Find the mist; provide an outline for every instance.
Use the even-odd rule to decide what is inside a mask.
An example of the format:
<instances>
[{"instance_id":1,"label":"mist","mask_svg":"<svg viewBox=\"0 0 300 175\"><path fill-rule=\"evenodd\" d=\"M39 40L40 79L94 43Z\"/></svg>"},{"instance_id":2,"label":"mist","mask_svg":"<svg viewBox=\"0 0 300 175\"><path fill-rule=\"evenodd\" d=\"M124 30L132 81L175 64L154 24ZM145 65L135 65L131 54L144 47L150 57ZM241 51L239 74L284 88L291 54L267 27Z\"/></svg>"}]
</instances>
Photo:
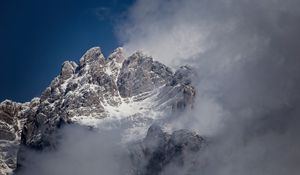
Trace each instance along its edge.
<instances>
[{"instance_id":1,"label":"mist","mask_svg":"<svg viewBox=\"0 0 300 175\"><path fill-rule=\"evenodd\" d=\"M25 161L19 162L23 165L17 174L24 175L81 175L85 174L94 175L102 174L109 175L123 174L125 175L130 173L130 163L126 145L121 143L121 136L122 132L121 129L102 130L101 132L98 130L92 130L87 127L85 127L74 125L66 126L60 131L57 137L58 143L56 148L51 150L47 149L42 151L26 150L24 154L26 158Z\"/></svg>"},{"instance_id":2,"label":"mist","mask_svg":"<svg viewBox=\"0 0 300 175\"><path fill-rule=\"evenodd\" d=\"M184 1L176 0L165 1L153 0L138 0L134 6L129 10L128 20L118 26L119 37L128 53L138 50L142 50L162 62L174 68L186 64L192 66L198 75L193 82L198 90L194 109L165 124L175 130L183 128L193 130L208 138L209 145L204 152L199 153L197 160L197 169L194 174L221 175L234 174L246 175L255 174L299 174L300 168L297 166L300 162L299 140L300 136L299 100L300 78L300 22L300 1L294 0L281 1L275 0L252 1L248 0L188 0ZM189 169L178 171L178 167L170 165L166 170L165 174L184 174L188 172L192 174Z\"/></svg>"}]
</instances>

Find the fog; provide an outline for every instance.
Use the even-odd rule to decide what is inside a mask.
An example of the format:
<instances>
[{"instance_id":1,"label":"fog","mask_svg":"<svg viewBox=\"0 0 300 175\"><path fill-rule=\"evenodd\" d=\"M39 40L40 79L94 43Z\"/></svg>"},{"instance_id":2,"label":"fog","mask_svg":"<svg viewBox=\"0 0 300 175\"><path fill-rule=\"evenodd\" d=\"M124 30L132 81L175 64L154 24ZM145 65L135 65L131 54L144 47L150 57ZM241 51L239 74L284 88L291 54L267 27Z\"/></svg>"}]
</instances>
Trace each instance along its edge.
<instances>
[{"instance_id":1,"label":"fog","mask_svg":"<svg viewBox=\"0 0 300 175\"><path fill-rule=\"evenodd\" d=\"M201 135L207 137L210 143L204 152L199 153L196 174L217 175L238 174L243 175L256 174L299 174L300 168L297 166L300 162L299 140L300 136L299 100L300 78L300 22L300 12L299 7L300 1L294 0L281 1L277 0L263 0L259 1L243 0L176 0L164 1L154 0L150 1L140 0L130 9L128 20L121 25L119 32L120 39L125 43L124 47L130 53L135 50L142 50L162 62L174 68L186 64L190 65L196 70L198 77L193 81L197 88L197 96L194 109L167 124L175 129L186 128L196 131ZM181 171L173 171L177 168L171 165L165 173L185 174Z\"/></svg>"},{"instance_id":2,"label":"fog","mask_svg":"<svg viewBox=\"0 0 300 175\"><path fill-rule=\"evenodd\" d=\"M126 144L121 144L121 136L122 132L121 129L102 130L101 132L80 126L72 125L63 128L60 132L57 139L58 141L57 147L53 150L46 149L41 151L26 150L25 161L21 162L22 166L20 170L17 174L24 175L81 175L85 174L94 175L104 174L107 175L128 174L129 172L130 163L127 151Z\"/></svg>"}]
</instances>

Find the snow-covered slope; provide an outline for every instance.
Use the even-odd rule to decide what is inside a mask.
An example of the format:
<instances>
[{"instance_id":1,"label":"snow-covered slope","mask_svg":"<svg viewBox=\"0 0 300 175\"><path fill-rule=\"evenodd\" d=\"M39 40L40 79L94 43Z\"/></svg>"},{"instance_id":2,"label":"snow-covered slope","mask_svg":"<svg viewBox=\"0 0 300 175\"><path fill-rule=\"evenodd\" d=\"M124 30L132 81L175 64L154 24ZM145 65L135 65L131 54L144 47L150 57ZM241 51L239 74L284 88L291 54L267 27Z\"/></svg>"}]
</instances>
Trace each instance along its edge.
<instances>
[{"instance_id":1,"label":"snow-covered slope","mask_svg":"<svg viewBox=\"0 0 300 175\"><path fill-rule=\"evenodd\" d=\"M190 76L194 73L189 67L183 66L174 73L170 68L154 60L150 57L140 52L137 52L130 56L126 57L122 48L117 48L106 60L98 47L94 47L89 50L83 55L78 64L71 61L67 61L63 63L60 74L51 83L41 95L30 103L22 104L17 104L13 102L2 102L12 104L4 106L17 106L16 113L9 115L14 123L5 128L6 124L2 124L2 128L0 136L3 143L8 144L13 141L16 146L16 151L20 141L20 133L21 135L21 144L32 149L42 149L46 147L55 147L56 141L55 134L62 125L66 124L75 123L95 128L106 129L113 127L124 127L124 142L142 138L153 121L161 118L175 111L192 107L195 94L194 88L191 84ZM3 163L0 169L10 171L14 169L16 165L15 160L8 169L9 163ZM7 131L18 136L9 137L5 137ZM1 109L1 116L4 116L5 110ZM1 161L5 161L5 155L2 155ZM16 158L16 152L13 157Z\"/></svg>"}]
</instances>

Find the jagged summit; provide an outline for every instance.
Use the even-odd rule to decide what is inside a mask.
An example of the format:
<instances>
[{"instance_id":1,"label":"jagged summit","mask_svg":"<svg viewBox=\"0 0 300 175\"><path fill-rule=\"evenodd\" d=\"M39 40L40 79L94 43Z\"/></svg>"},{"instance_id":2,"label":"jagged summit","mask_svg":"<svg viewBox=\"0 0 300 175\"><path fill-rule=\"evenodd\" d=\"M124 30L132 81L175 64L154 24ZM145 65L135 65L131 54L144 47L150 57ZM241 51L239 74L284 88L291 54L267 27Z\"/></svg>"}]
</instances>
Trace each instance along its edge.
<instances>
[{"instance_id":1,"label":"jagged summit","mask_svg":"<svg viewBox=\"0 0 300 175\"><path fill-rule=\"evenodd\" d=\"M104 64L105 60L105 59L101 51L100 47L94 47L90 49L81 57L80 62L80 64L78 65L83 66L86 64L93 62L93 63L97 63Z\"/></svg>"},{"instance_id":2,"label":"jagged summit","mask_svg":"<svg viewBox=\"0 0 300 175\"><path fill-rule=\"evenodd\" d=\"M19 104L12 102L2 102L0 110L0 132L1 140L6 140L4 146L0 148L1 150L13 147L17 150L20 143L26 147L33 149L43 149L46 147L55 147L56 142L55 133L57 133L62 125L67 124L75 123L95 128L99 128L112 127L111 123L121 120L125 128L124 141L135 140L144 137L148 128L154 120L160 119L163 113L170 113L192 107L195 91L190 78L193 73L188 67L182 67L174 73L171 69L141 52L137 52L126 58L123 48L117 48L105 59L101 51L100 47L93 47L86 52L80 59L78 64L72 61L65 61L62 65L60 74L56 77L44 91L39 98L36 98L29 103ZM9 160L16 160L16 153L7 155L9 158L1 157L1 166L7 168L0 168L0 170L7 171L12 171L16 166L16 161ZM7 111L12 105L14 109L12 113ZM17 133L18 136L12 136Z\"/></svg>"},{"instance_id":3,"label":"jagged summit","mask_svg":"<svg viewBox=\"0 0 300 175\"><path fill-rule=\"evenodd\" d=\"M118 63L122 63L124 61L125 57L125 53L123 48L121 47L116 48L110 55L109 54L108 60L113 60Z\"/></svg>"}]
</instances>

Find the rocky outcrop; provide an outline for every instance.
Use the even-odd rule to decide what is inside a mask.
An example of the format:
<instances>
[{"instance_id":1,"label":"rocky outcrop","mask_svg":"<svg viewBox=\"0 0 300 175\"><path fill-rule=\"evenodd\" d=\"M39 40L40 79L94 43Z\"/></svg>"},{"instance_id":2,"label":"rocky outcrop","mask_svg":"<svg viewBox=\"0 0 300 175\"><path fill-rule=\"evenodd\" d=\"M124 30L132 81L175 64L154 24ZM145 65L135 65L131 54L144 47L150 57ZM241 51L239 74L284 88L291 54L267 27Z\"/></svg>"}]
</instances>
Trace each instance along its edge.
<instances>
[{"instance_id":1,"label":"rocky outcrop","mask_svg":"<svg viewBox=\"0 0 300 175\"><path fill-rule=\"evenodd\" d=\"M74 74L76 69L78 66L75 62L69 61L65 61L62 66L60 76L63 80L65 80L69 78Z\"/></svg>"},{"instance_id":2,"label":"rocky outcrop","mask_svg":"<svg viewBox=\"0 0 300 175\"><path fill-rule=\"evenodd\" d=\"M66 124L75 123L92 127L96 127L101 123L103 118L116 118L132 123L129 127L137 127L142 128L146 131L155 117L159 117L158 113L165 112L172 112L185 109L192 107L195 94L195 90L191 82L191 78L194 73L189 67L185 66L174 72L166 66L156 61L151 57L139 52L137 52L127 58L122 48L118 48L106 59L103 55L99 47L94 47L87 51L81 58L78 64L72 61L67 61L63 63L60 74L54 79L41 95L39 99L35 99L31 103L19 104L12 102L2 102L7 103L0 114L1 120L0 131L2 139L9 143L14 142L17 148L20 143L27 148L41 150L45 148L55 148L57 143L56 134L61 126ZM15 160L16 154L13 154L14 160L10 169L15 169ZM132 135L129 130L127 135ZM7 158L1 158L4 162Z\"/></svg>"},{"instance_id":3,"label":"rocky outcrop","mask_svg":"<svg viewBox=\"0 0 300 175\"><path fill-rule=\"evenodd\" d=\"M36 107L39 103L39 98L35 98L29 103L25 103L23 104L10 101L11 100L6 100L0 103L0 175L4 175L12 173L16 167L17 163L17 155L20 143L21 138L21 134L23 126L27 119L29 115L36 112Z\"/></svg>"},{"instance_id":4,"label":"rocky outcrop","mask_svg":"<svg viewBox=\"0 0 300 175\"><path fill-rule=\"evenodd\" d=\"M134 144L130 146L131 159L133 164L134 174L139 175L157 175L161 173L171 162L174 166L179 167L184 166L186 160L187 160L185 156L189 156L189 162L192 156L189 155L199 152L205 144L205 140L201 137L195 133L185 130L179 130L175 131L171 134L166 133L157 125L152 125L149 129L145 138L141 141Z\"/></svg>"},{"instance_id":5,"label":"rocky outcrop","mask_svg":"<svg viewBox=\"0 0 300 175\"><path fill-rule=\"evenodd\" d=\"M128 97L137 95L160 87L170 82L173 77L173 73L171 69L160 63L156 61L153 61L153 59L144 55L140 52L137 52L124 61L121 69L119 77L117 83L120 94L123 97Z\"/></svg>"}]
</instances>

